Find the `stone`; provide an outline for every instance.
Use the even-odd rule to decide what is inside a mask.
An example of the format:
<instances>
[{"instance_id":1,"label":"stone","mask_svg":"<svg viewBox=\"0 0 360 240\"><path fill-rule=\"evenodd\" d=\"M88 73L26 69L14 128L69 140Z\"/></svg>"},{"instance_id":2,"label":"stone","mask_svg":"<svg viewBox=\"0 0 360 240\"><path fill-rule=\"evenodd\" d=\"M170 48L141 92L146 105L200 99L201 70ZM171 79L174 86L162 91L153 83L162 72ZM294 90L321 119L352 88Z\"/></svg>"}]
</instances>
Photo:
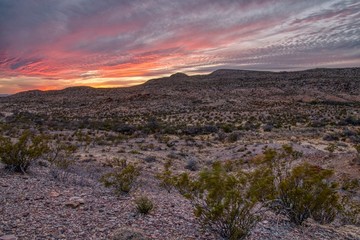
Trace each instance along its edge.
<instances>
[{"instance_id":1,"label":"stone","mask_svg":"<svg viewBox=\"0 0 360 240\"><path fill-rule=\"evenodd\" d=\"M7 235L0 237L0 240L17 240L18 238L14 235Z\"/></svg>"},{"instance_id":2,"label":"stone","mask_svg":"<svg viewBox=\"0 0 360 240\"><path fill-rule=\"evenodd\" d=\"M61 194L55 191L51 191L49 194L50 197L59 197L60 195Z\"/></svg>"},{"instance_id":3,"label":"stone","mask_svg":"<svg viewBox=\"0 0 360 240\"><path fill-rule=\"evenodd\" d=\"M81 205L85 204L85 200L83 198L79 197L71 197L68 202L65 203L65 206L73 208L76 208L80 206Z\"/></svg>"}]
</instances>

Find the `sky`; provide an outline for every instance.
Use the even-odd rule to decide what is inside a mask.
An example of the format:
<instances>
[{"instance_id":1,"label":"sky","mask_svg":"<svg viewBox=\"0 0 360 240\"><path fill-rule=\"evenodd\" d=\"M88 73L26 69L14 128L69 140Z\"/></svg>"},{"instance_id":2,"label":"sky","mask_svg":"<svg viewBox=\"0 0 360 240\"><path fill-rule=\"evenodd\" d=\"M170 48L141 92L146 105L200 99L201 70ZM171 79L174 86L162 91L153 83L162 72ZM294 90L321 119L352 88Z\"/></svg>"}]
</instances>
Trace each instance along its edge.
<instances>
[{"instance_id":1,"label":"sky","mask_svg":"<svg viewBox=\"0 0 360 240\"><path fill-rule=\"evenodd\" d=\"M360 0L332 0L328 1L316 0L204 0L0 0L0 93L12 93L33 89L45 90L66 88L72 86L113 87L121 87L139 84L149 79L170 75L177 72L183 72L190 75L197 74L205 74L223 68L257 70L288 71L324 67L360 67Z\"/></svg>"}]
</instances>

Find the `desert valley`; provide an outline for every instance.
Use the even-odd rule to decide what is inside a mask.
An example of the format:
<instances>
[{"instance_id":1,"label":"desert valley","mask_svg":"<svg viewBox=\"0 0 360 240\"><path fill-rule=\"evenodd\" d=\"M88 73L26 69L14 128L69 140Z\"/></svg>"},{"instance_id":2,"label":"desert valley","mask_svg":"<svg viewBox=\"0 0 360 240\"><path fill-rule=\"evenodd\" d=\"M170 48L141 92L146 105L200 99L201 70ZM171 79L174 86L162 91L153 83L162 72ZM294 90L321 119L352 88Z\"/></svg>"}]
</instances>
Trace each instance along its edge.
<instances>
[{"instance_id":1,"label":"desert valley","mask_svg":"<svg viewBox=\"0 0 360 240\"><path fill-rule=\"evenodd\" d=\"M62 90L43 91L35 90L0 97L0 128L1 134L0 161L0 239L246 239L360 239L360 68L336 68L286 72L246 71L242 70L216 70L212 74L188 76L180 72L164 78L150 80L141 85L123 88L107 88L73 87ZM24 159L22 163L15 162L14 158Z\"/></svg>"}]
</instances>

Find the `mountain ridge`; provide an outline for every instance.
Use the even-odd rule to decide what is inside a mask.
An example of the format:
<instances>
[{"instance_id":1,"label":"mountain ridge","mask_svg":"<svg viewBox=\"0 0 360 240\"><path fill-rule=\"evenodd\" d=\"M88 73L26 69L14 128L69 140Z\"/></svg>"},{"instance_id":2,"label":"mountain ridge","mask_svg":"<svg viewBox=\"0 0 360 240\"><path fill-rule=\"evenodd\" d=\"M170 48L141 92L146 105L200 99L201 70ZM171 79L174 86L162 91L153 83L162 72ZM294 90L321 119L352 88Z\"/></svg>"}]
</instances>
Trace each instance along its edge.
<instances>
[{"instance_id":1,"label":"mountain ridge","mask_svg":"<svg viewBox=\"0 0 360 240\"><path fill-rule=\"evenodd\" d=\"M150 79L143 83L138 85L127 87L101 88L96 88L89 86L74 86L56 90L49 90L45 91L37 89L19 92L8 96L13 96L24 95L28 94L32 96L44 93L61 93L72 92L77 90L81 91L102 90L106 90L113 89L111 90L122 89L130 89L155 83L160 84L158 83L167 85L169 83L173 84L177 82L174 81L183 80L187 80L187 81L211 78L235 78L250 77L254 78L253 74L254 75L259 75L260 78L268 76L266 75L271 75L271 77L285 75L294 75L309 75L314 74L317 76L326 74L330 74L334 76L342 75L344 76L353 75L360 76L360 68L316 68L299 71L283 71L279 72L269 71L242 70L234 69L219 69L214 71L209 74L201 75L189 75L179 72L171 75L167 77L158 78L154 79Z\"/></svg>"},{"instance_id":2,"label":"mountain ridge","mask_svg":"<svg viewBox=\"0 0 360 240\"><path fill-rule=\"evenodd\" d=\"M81 116L99 117L112 116L136 115L141 114L148 115L181 113L191 111L195 112L210 111L248 112L257 111L287 111L298 108L310 108L309 104L330 104L335 106L341 104L356 106L360 105L360 68L347 68L343 69L321 69L293 72L267 72L232 70L224 70L218 71L214 74L187 76L179 74L163 78L150 80L143 84L124 88L107 88L73 87L60 90L24 92L0 98L2 112L11 112L15 109L19 110L24 109L33 112L56 115L62 115L64 111Z\"/></svg>"}]
</instances>

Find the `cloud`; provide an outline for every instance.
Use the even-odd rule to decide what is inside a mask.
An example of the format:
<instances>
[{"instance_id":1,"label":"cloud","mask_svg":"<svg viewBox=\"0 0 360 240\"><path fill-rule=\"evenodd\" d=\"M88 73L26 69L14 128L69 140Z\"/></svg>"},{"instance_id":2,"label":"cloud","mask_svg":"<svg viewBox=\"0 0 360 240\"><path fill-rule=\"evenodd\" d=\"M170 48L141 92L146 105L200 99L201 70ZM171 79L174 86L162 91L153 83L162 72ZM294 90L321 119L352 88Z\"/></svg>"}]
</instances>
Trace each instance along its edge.
<instances>
[{"instance_id":1,"label":"cloud","mask_svg":"<svg viewBox=\"0 0 360 240\"><path fill-rule=\"evenodd\" d=\"M47 85L57 87L87 83L91 85L116 85L118 77L120 86L125 81L134 81L139 83L147 77L156 77L171 74L178 71L193 73L206 72L224 67L273 70L284 69L294 69L327 66L359 66L359 47L360 23L355 20L360 18L360 3L355 0L323 0L290 1L260 0L254 1L176 0L172 1L162 0L105 0L101 1L89 0L65 0L59 1L37 0L18 1L0 0L0 80L13 78L12 84L7 82L7 88L0 86L0 92L8 92L13 83L13 89L25 89L19 86L20 82L28 88L35 88ZM40 85L30 79L39 79Z\"/></svg>"}]
</instances>

